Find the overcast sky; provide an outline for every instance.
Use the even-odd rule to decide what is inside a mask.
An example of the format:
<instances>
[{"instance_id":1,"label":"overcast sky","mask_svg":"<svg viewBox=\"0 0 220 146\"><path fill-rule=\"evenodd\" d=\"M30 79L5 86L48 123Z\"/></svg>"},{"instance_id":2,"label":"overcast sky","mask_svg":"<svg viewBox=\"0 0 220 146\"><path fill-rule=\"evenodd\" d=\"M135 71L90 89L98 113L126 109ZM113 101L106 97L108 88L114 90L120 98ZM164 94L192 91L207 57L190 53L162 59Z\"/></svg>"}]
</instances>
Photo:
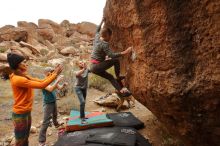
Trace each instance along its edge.
<instances>
[{"instance_id":1,"label":"overcast sky","mask_svg":"<svg viewBox=\"0 0 220 146\"><path fill-rule=\"evenodd\" d=\"M88 21L97 24L101 21L103 14L103 9L105 5L106 0L1 0L0 3L1 4L0 11L0 27L1 27L7 24L17 26L17 21L22 21L33 22L37 24L37 20L40 19L49 19L59 23L66 19L67 20L68 20L72 23L76 23L84 21Z\"/></svg>"}]
</instances>

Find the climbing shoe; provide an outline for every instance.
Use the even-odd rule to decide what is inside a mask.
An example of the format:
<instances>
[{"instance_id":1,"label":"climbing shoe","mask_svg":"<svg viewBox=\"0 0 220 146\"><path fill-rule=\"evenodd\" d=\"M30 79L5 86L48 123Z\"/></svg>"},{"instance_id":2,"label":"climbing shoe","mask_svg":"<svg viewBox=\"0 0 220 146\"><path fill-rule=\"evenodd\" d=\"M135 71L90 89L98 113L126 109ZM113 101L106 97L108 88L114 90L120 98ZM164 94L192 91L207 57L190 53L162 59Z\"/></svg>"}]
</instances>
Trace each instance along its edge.
<instances>
[{"instance_id":1,"label":"climbing shoe","mask_svg":"<svg viewBox=\"0 0 220 146\"><path fill-rule=\"evenodd\" d=\"M87 124L88 123L84 117L82 120L81 118L81 124Z\"/></svg>"}]
</instances>

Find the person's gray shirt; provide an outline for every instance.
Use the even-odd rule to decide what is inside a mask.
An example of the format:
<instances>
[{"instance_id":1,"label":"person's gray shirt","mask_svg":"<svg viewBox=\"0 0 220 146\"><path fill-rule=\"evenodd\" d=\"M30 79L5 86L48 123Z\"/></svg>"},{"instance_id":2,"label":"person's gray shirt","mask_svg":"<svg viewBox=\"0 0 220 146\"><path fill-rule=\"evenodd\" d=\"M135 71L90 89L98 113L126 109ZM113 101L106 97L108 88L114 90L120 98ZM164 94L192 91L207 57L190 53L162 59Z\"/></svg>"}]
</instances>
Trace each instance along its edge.
<instances>
[{"instance_id":1,"label":"person's gray shirt","mask_svg":"<svg viewBox=\"0 0 220 146\"><path fill-rule=\"evenodd\" d=\"M86 89L88 85L88 75L89 71L87 68L80 76L76 76L75 87L79 87L83 89Z\"/></svg>"},{"instance_id":2,"label":"person's gray shirt","mask_svg":"<svg viewBox=\"0 0 220 146\"><path fill-rule=\"evenodd\" d=\"M101 26L98 26L93 44L93 50L91 55L91 59L92 59L96 60L100 62L104 61L106 56L110 57L111 58L117 58L121 56L121 54L120 53L116 53L112 52L112 51L109 46L109 43L104 41L100 39L100 34L99 32L101 28Z\"/></svg>"}]
</instances>

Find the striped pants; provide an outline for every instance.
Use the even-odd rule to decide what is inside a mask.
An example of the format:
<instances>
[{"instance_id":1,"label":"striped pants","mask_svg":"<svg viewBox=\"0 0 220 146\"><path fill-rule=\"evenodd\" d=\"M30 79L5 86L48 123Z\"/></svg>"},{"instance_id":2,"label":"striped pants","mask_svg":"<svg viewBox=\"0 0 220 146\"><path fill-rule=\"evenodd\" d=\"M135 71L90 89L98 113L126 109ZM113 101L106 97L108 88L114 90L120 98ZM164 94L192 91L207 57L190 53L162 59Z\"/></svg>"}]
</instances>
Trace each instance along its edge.
<instances>
[{"instance_id":1,"label":"striped pants","mask_svg":"<svg viewBox=\"0 0 220 146\"><path fill-rule=\"evenodd\" d=\"M12 113L12 119L14 126L15 130L14 128L15 137L16 143L15 141L15 146L28 146L28 139L30 131L31 125L31 114L29 111L28 113L22 114L20 114Z\"/></svg>"}]
</instances>

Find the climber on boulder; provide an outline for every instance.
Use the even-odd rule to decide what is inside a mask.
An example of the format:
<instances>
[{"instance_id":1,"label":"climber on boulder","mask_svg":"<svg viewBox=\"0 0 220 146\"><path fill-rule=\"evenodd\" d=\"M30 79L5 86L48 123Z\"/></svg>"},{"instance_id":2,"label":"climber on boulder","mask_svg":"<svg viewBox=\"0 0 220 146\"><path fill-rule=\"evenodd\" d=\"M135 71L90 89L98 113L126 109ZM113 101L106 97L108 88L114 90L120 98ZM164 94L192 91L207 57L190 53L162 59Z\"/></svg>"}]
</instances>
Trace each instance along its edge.
<instances>
[{"instance_id":1,"label":"climber on boulder","mask_svg":"<svg viewBox=\"0 0 220 146\"><path fill-rule=\"evenodd\" d=\"M110 81L111 83L118 92L122 97L126 97L131 95L131 92L127 90L123 90L123 85L121 81L122 80L126 77L123 76L120 76L120 66L119 57L123 56L132 52L132 47L130 47L125 50L121 52L113 52L109 46L109 42L111 38L112 34L112 32L110 28L103 28L100 35L100 32L102 25L105 20L104 18L103 18L100 24L97 28L95 38L93 44L93 50L91 56L91 62L90 71L95 74L100 76ZM116 77L116 79L110 74L106 71L108 69L113 66L114 66L115 73Z\"/></svg>"}]
</instances>

